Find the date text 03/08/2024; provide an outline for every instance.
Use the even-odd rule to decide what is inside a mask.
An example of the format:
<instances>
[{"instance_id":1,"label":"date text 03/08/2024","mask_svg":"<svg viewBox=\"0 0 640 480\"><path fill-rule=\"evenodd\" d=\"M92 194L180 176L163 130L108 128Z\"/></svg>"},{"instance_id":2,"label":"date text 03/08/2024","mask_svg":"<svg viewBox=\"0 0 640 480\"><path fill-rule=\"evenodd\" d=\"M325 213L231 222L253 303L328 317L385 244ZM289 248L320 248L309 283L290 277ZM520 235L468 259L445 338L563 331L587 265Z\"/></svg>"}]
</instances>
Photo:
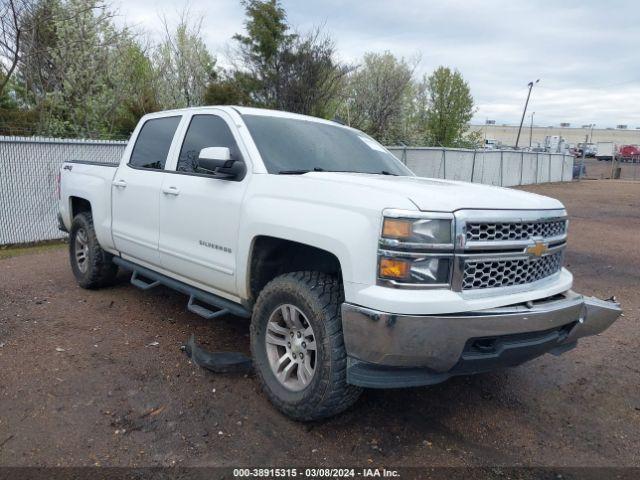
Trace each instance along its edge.
<instances>
[{"instance_id":1,"label":"date text 03/08/2024","mask_svg":"<svg viewBox=\"0 0 640 480\"><path fill-rule=\"evenodd\" d=\"M366 478L399 478L400 474L398 470L382 468L282 468L254 468L252 469L234 469L233 474L234 478L274 478L272 477L291 478L297 477L306 478L355 478L359 477Z\"/></svg>"}]
</instances>

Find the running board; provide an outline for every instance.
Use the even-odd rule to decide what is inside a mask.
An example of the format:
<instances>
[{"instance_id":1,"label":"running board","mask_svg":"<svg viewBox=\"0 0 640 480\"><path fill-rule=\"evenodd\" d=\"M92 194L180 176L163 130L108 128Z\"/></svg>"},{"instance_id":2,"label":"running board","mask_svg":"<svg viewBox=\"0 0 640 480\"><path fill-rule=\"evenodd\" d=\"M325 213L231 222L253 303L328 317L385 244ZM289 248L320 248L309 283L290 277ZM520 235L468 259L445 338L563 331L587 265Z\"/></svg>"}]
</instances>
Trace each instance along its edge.
<instances>
[{"instance_id":1,"label":"running board","mask_svg":"<svg viewBox=\"0 0 640 480\"><path fill-rule=\"evenodd\" d=\"M138 271L133 271L130 281L131 284L142 290L149 290L156 287L162 284L158 281L147 282L141 279Z\"/></svg>"},{"instance_id":2,"label":"running board","mask_svg":"<svg viewBox=\"0 0 640 480\"><path fill-rule=\"evenodd\" d=\"M196 299L194 295L190 295L189 301L187 305L187 309L191 312L196 314L208 320L211 320L220 316L230 313L228 309L220 309L216 311L210 310L204 306L200 305L194 303Z\"/></svg>"},{"instance_id":3,"label":"running board","mask_svg":"<svg viewBox=\"0 0 640 480\"><path fill-rule=\"evenodd\" d=\"M133 272L131 282L133 285L146 291L159 285L163 285L169 288L185 294L189 296L189 301L187 305L188 310L201 316L207 319L212 319L227 314L231 314L239 317L248 318L251 316L251 312L243 306L237 303L214 294L210 293L131 262L120 257L114 257L113 262L125 270ZM196 304L195 301L214 307L218 310L213 311L202 305Z\"/></svg>"}]
</instances>

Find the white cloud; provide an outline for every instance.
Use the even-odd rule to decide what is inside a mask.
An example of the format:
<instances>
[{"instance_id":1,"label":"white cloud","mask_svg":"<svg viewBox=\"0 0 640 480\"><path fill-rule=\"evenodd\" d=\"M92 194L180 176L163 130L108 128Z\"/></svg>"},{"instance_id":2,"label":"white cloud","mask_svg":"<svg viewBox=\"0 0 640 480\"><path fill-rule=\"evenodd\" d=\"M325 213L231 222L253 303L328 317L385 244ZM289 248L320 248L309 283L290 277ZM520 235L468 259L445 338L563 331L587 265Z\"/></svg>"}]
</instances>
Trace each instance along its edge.
<instances>
[{"instance_id":1,"label":"white cloud","mask_svg":"<svg viewBox=\"0 0 640 480\"><path fill-rule=\"evenodd\" d=\"M608 2L581 0L552 1L466 0L436 1L405 0L401 3L379 0L306 2L289 0L283 2L291 23L303 32L322 24L336 41L342 60L356 63L365 51L387 51L410 58L420 53L421 59L417 75L428 73L439 64L458 68L470 84L478 109L476 121L492 118L499 123L517 123L520 119L528 82L540 78L540 84L534 88L530 105L540 126L565 121L575 124L596 123L600 126L614 126L621 123L640 127L640 51L637 47L640 37L637 21L640 11L635 0ZM189 4L191 13L204 15L203 32L209 46L219 57L223 56L233 34L243 30L243 7L236 0L191 0ZM167 0L139 0L135 2L121 1L119 8L126 23L139 25L157 38L161 30L160 15L175 16L184 4Z\"/></svg>"}]
</instances>

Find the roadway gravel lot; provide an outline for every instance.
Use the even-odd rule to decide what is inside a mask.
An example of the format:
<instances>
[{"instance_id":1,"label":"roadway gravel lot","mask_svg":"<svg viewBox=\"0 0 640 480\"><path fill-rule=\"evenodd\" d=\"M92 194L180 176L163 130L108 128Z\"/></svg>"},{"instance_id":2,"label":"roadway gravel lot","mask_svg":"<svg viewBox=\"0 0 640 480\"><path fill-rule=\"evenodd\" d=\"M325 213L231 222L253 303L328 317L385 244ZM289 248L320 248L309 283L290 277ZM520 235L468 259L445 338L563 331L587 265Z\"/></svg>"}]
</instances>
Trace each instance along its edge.
<instances>
[{"instance_id":1,"label":"roadway gravel lot","mask_svg":"<svg viewBox=\"0 0 640 480\"><path fill-rule=\"evenodd\" d=\"M192 332L208 349L249 351L248 321L231 317L207 322L185 311L186 297L164 289L144 293L129 285L125 276L119 286L99 291L85 291L75 285L64 248L0 260L0 465L135 466L164 465L199 466L310 466L439 466L497 465L576 466L640 466L640 294L640 183L602 181L529 187L525 190L557 197L566 203L571 219L567 264L576 277L576 290L606 298L615 293L625 308L625 316L600 336L582 341L578 348L558 358L547 355L518 368L472 377L459 377L429 388L366 392L354 408L336 418L314 424L301 424L288 420L272 408L252 375L217 375L194 366L179 348Z\"/></svg>"}]
</instances>

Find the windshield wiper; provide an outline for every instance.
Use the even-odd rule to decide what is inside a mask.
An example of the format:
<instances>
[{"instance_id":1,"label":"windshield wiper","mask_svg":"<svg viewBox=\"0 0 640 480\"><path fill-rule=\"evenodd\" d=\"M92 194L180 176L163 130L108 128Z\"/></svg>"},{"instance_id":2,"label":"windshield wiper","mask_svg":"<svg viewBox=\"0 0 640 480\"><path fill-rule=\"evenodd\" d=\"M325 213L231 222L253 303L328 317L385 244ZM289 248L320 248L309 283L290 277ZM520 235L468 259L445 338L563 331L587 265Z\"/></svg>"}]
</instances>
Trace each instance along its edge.
<instances>
[{"instance_id":1,"label":"windshield wiper","mask_svg":"<svg viewBox=\"0 0 640 480\"><path fill-rule=\"evenodd\" d=\"M397 174L384 170L383 170L379 172L379 174L386 175L394 176L398 176Z\"/></svg>"},{"instance_id":2,"label":"windshield wiper","mask_svg":"<svg viewBox=\"0 0 640 480\"><path fill-rule=\"evenodd\" d=\"M292 170L283 170L278 172L278 174L290 175L303 174L308 173L312 171L317 172L321 172L326 171L322 168L318 167L315 167L311 170L306 169Z\"/></svg>"}]
</instances>

